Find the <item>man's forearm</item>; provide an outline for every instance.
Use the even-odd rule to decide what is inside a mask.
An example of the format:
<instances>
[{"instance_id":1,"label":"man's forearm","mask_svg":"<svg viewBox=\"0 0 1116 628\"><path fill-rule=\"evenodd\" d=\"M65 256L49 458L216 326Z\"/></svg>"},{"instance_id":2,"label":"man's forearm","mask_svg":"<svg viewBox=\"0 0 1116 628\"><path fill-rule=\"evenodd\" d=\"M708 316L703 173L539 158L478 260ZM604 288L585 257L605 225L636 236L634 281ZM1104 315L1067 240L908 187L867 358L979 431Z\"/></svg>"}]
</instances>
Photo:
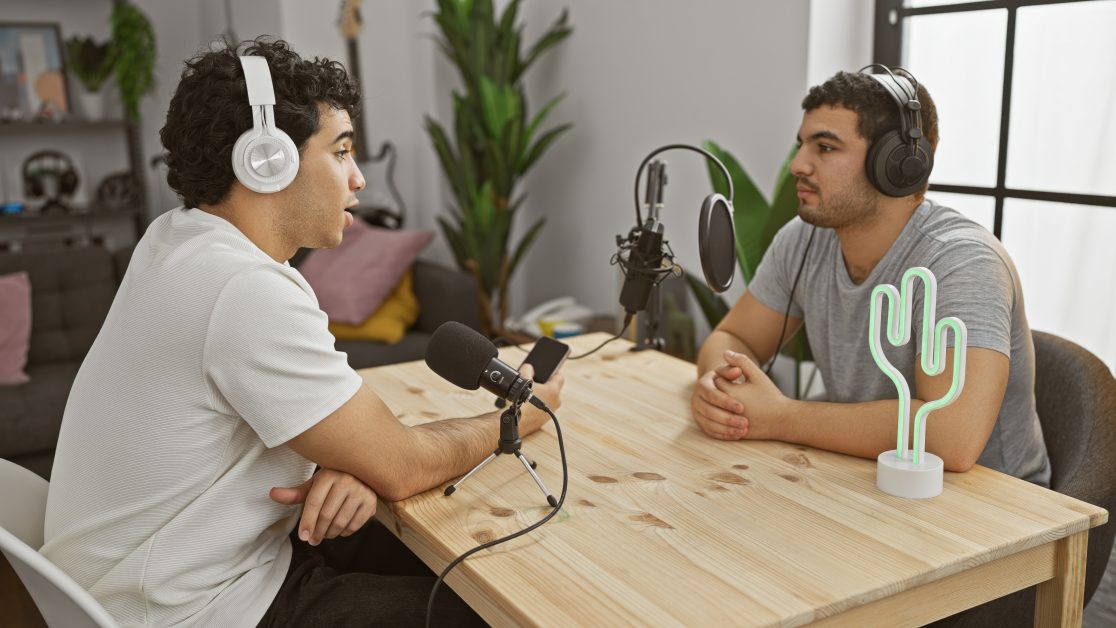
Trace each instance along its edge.
<instances>
[{"instance_id":1,"label":"man's forearm","mask_svg":"<svg viewBox=\"0 0 1116 628\"><path fill-rule=\"evenodd\" d=\"M772 434L765 437L871 459L888 450L895 449L897 442L898 400L883 400L859 403L843 403L800 401L791 400L784 415L777 422ZM967 436L965 430L953 428L948 416L937 416L933 412L928 418L926 434L926 449L942 458L946 469L952 471L966 471L973 463L971 455L972 448L964 440ZM911 399L911 417L925 403L921 400ZM913 445L913 437L907 442Z\"/></svg>"},{"instance_id":2,"label":"man's forearm","mask_svg":"<svg viewBox=\"0 0 1116 628\"><path fill-rule=\"evenodd\" d=\"M421 453L416 455L408 472L406 483L399 494L389 498L394 500L403 499L430 489L450 479L465 474L494 450L499 442L500 434L499 411L473 417L441 420L411 427ZM520 422L520 435L524 436L537 430L539 425L545 424L545 416L540 420L541 411L525 404Z\"/></svg>"},{"instance_id":3,"label":"man's forearm","mask_svg":"<svg viewBox=\"0 0 1116 628\"><path fill-rule=\"evenodd\" d=\"M758 363L754 350L739 338L725 331L714 330L702 345L697 361L699 377L713 369L725 363L723 355L725 350L730 350L743 354Z\"/></svg>"}]
</instances>

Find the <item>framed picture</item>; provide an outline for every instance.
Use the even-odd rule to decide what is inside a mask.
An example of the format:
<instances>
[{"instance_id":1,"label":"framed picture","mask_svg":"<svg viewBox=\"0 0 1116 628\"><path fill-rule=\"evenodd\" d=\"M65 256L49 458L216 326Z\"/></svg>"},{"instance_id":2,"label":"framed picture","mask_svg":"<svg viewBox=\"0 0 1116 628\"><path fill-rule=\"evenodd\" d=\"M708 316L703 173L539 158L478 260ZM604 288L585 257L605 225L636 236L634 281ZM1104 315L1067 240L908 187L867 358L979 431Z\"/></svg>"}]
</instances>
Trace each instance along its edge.
<instances>
[{"instance_id":1,"label":"framed picture","mask_svg":"<svg viewBox=\"0 0 1116 628\"><path fill-rule=\"evenodd\" d=\"M29 119L38 117L59 118L71 110L67 91L65 62L58 23L22 23L0 22L0 119Z\"/></svg>"}]
</instances>

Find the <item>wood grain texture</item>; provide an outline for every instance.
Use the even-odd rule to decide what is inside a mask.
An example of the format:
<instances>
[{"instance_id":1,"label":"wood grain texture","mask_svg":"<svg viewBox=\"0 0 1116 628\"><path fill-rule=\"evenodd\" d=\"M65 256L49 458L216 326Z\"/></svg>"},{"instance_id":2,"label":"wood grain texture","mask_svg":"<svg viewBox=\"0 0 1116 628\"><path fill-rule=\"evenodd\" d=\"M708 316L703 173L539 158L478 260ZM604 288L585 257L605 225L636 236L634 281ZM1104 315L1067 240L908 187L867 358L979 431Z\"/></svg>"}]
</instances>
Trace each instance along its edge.
<instances>
[{"instance_id":1,"label":"wood grain texture","mask_svg":"<svg viewBox=\"0 0 1116 628\"><path fill-rule=\"evenodd\" d=\"M800 625L863 609L848 617L863 625L879 611L893 626L895 607L882 602L894 597L905 609L927 604L930 612L909 614L911 623L930 620L1069 571L1055 570L1053 544L1107 521L1104 510L980 466L964 474L946 473L944 494L929 500L906 500L884 494L875 487L875 462L779 442L721 442L703 435L690 418L689 399L695 375L694 365L652 351L629 353L630 343L618 340L586 360L567 362L563 369L567 381L559 414L569 458L569 489L561 514L533 533L468 558L446 581L493 625ZM535 484L514 457L500 456L448 498L438 489L395 504L383 504L377 516L436 571L474 545L518 530L540 519L549 509ZM418 362L361 371L369 384L407 424L491 411L492 395L456 389ZM523 452L538 463L539 474L557 496L562 477L555 428L551 425L524 440ZM571 339L575 354L595 346L608 336L597 334ZM509 347L500 351L506 362L519 364L523 353ZM934 583L969 573L960 588L979 590L960 595L956 583Z\"/></svg>"}]
</instances>

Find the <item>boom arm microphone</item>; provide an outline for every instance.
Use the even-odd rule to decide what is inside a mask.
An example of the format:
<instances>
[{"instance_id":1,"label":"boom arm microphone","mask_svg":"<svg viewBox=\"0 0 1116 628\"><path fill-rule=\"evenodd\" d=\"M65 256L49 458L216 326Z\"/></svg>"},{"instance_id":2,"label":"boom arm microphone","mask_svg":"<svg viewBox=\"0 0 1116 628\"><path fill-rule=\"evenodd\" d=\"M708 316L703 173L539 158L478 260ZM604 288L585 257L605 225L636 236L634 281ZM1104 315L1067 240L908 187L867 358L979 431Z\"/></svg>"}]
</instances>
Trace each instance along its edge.
<instances>
[{"instance_id":1,"label":"boom arm microphone","mask_svg":"<svg viewBox=\"0 0 1116 628\"><path fill-rule=\"evenodd\" d=\"M664 232L664 225L649 217L646 224L639 230L635 244L631 250L626 265L626 274L620 297L620 303L628 314L634 314L646 308L651 292L662 269L664 254L663 248Z\"/></svg>"},{"instance_id":2,"label":"boom arm microphone","mask_svg":"<svg viewBox=\"0 0 1116 628\"><path fill-rule=\"evenodd\" d=\"M520 376L517 370L500 360L495 345L481 334L460 322L450 321L439 326L432 336L425 353L425 362L432 371L460 388L471 390L482 388L514 404L520 404L532 399L532 381Z\"/></svg>"}]
</instances>

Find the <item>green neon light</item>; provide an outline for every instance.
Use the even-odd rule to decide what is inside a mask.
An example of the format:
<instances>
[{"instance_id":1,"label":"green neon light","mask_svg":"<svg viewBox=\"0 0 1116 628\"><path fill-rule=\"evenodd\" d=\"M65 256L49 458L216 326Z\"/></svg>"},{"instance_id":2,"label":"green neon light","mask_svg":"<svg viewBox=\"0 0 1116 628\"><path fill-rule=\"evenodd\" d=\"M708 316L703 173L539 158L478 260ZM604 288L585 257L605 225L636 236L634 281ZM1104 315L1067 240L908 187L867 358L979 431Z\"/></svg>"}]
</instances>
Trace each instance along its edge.
<instances>
[{"instance_id":1,"label":"green neon light","mask_svg":"<svg viewBox=\"0 0 1116 628\"><path fill-rule=\"evenodd\" d=\"M912 267L905 272L901 280L902 294L891 284L880 284L872 291L869 324L869 345L875 363L896 386L899 398L896 456L900 459L906 458L911 398L909 384L899 371L887 359L882 350L880 340L880 311L885 298L887 302L887 338L894 347L904 345L911 339L914 281L921 278L923 285L923 328L921 348L921 368L930 376L940 375L945 369L946 331L952 329L954 340L953 380L950 388L941 399L925 403L914 416L913 464L919 464L925 449L925 419L930 412L949 405L955 401L964 385L967 342L967 328L957 317L948 317L936 322L937 285L935 275L926 267Z\"/></svg>"}]
</instances>

